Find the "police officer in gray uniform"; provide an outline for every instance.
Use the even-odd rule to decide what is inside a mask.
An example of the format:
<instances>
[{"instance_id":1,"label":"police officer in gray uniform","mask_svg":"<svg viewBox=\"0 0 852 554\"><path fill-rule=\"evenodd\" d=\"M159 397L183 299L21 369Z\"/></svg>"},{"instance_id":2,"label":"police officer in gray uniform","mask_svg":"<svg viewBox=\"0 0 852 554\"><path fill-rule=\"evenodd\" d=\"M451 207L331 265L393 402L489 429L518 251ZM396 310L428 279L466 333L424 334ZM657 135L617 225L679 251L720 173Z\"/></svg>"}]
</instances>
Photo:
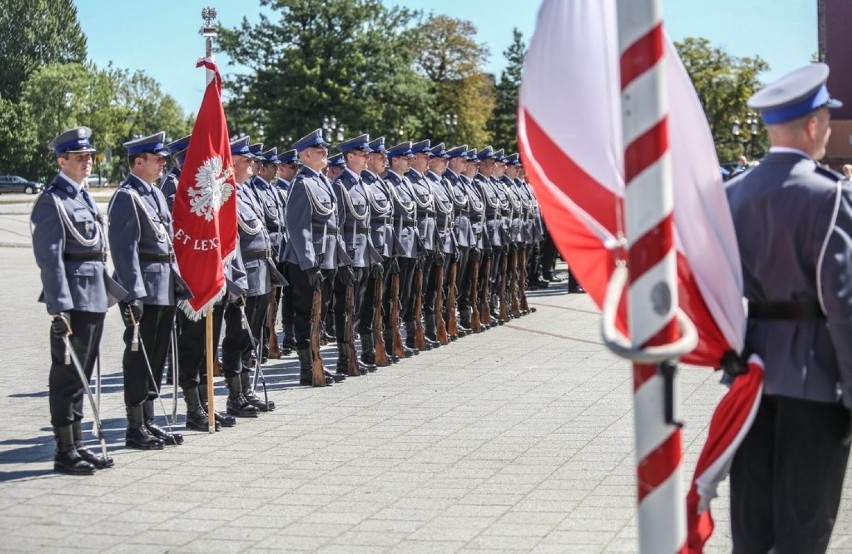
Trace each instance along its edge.
<instances>
[{"instance_id":1,"label":"police officer in gray uniform","mask_svg":"<svg viewBox=\"0 0 852 554\"><path fill-rule=\"evenodd\" d=\"M238 417L257 417L258 411L270 411L275 409L274 402L261 400L254 392L251 385L249 361L253 358L255 363L261 362L254 355L262 339L269 293L273 284L284 284L284 279L274 266L272 259L272 247L264 216L264 208L260 206L257 197L248 184L254 157L249 150L247 136L231 142L231 151L237 183L236 200L240 254L246 275L245 299L227 305L224 312L225 334L222 344L222 368L229 390L227 405L228 413Z\"/></svg>"},{"instance_id":2,"label":"police officer in gray uniform","mask_svg":"<svg viewBox=\"0 0 852 554\"><path fill-rule=\"evenodd\" d=\"M478 152L479 169L474 179L474 183L478 188L485 204L485 216L486 222L484 232L483 242L488 242L488 248L484 249L491 262L490 273L486 273L485 256L480 267L480 286L478 290L482 291L484 282L488 279L490 296L487 304L481 309L490 309L493 328L499 321L499 316L497 312L497 283L500 265L506 244L503 217L503 212L508 209L502 202L495 182L492 178L493 169L496 163L496 157L492 147L488 146Z\"/></svg>"},{"instance_id":3,"label":"police officer in gray uniform","mask_svg":"<svg viewBox=\"0 0 852 554\"><path fill-rule=\"evenodd\" d=\"M843 105L830 97L825 85L830 69L824 64L811 64L787 75L753 95L747 104L761 113L772 146L760 165L730 182L727 192L740 251L745 296L749 303L744 355L756 353L766 362L763 395L753 424L735 456L731 469L731 515L734 552L824 552L828 546L839 505L849 451L852 396L852 300L849 283L852 276L852 189L840 182L842 176L819 166L816 161L824 157L830 132L829 109ZM732 373L743 367L741 363L725 366Z\"/></svg>"},{"instance_id":4,"label":"police officer in gray uniform","mask_svg":"<svg viewBox=\"0 0 852 554\"><path fill-rule=\"evenodd\" d=\"M181 173L181 169L185 159L189 144L190 134L177 140L167 144L165 147L173 163L173 167L160 181L158 186L166 199L170 212L172 211L174 199Z\"/></svg>"},{"instance_id":5,"label":"police officer in gray uniform","mask_svg":"<svg viewBox=\"0 0 852 554\"><path fill-rule=\"evenodd\" d=\"M64 132L49 144L56 157L59 173L35 201L31 217L33 248L43 287L39 301L45 303L48 312L53 318L50 335L51 366L49 376L49 401L52 426L56 442L54 471L73 474L90 474L113 465L113 458L96 455L84 446L82 432L84 386L66 354L64 338L68 337L86 375L90 379L98 355L105 314L109 306L127 293L108 276L106 264L107 243L103 228L103 218L96 204L84 187L85 179L91 172L93 147L90 141L92 131L86 127L77 127Z\"/></svg>"},{"instance_id":6,"label":"police officer in gray uniform","mask_svg":"<svg viewBox=\"0 0 852 554\"><path fill-rule=\"evenodd\" d=\"M381 257L372 244L370 221L370 206L365 187L360 174L365 168L370 151L368 134L364 134L340 143L339 148L346 164L345 168L331 184L336 196L342 241L348 256L352 261L351 265L339 267L334 282L334 313L338 352L337 373L347 374L349 358L350 337L345 335L347 308L346 299L347 287L352 286L354 290L354 312L351 316L356 319L362 306L368 275L372 272L373 278L381 278L383 273ZM375 363L369 365L357 359L360 374L376 370ZM356 322L352 321L352 329L357 328Z\"/></svg>"},{"instance_id":7,"label":"police officer in gray uniform","mask_svg":"<svg viewBox=\"0 0 852 554\"><path fill-rule=\"evenodd\" d=\"M184 441L181 435L163 430L154 423L154 400L158 395L171 335L177 301L191 297L188 288L179 275L173 249L171 215L164 196L154 184L162 175L167 153L163 146L164 132L125 142L131 173L115 192L109 206L109 242L115 268L114 277L128 292L121 302L121 313L126 327L124 335L125 349L122 364L124 375L124 396L128 420L126 446L139 449L162 449L164 444L179 445Z\"/></svg>"},{"instance_id":8,"label":"police officer in gray uniform","mask_svg":"<svg viewBox=\"0 0 852 554\"><path fill-rule=\"evenodd\" d=\"M294 329L300 365L300 385L312 385L312 356L310 348L311 315L313 292L316 288L322 291L322 304L328 304L335 271L339 265L348 265L351 261L344 251L339 233L339 224L336 198L330 182L322 173L328 162L328 144L323 139L321 130L317 129L294 144L303 165L290 188L285 219L289 237L284 253L284 259L288 266L290 285L293 289ZM343 380L345 376L333 374L325 368L326 384Z\"/></svg>"},{"instance_id":9,"label":"police officer in gray uniform","mask_svg":"<svg viewBox=\"0 0 852 554\"><path fill-rule=\"evenodd\" d=\"M450 264L457 258L457 249L455 235L453 230L455 225L454 206L449 183L444 177L448 164L449 156L443 142L431 148L429 166L425 176L433 194L436 228L436 246L433 266L426 288L424 304L424 316L425 338L436 345L440 345L436 332L436 317L444 317L444 314L435 314L435 304L439 288L443 290L443 307L445 312L447 306L452 305L454 310L455 299L450 300L445 296ZM440 284L438 280L438 267L443 268Z\"/></svg>"},{"instance_id":10,"label":"police officer in gray uniform","mask_svg":"<svg viewBox=\"0 0 852 554\"><path fill-rule=\"evenodd\" d=\"M382 280L382 296L388 289L391 274L399 272L399 266L395 259L396 239L393 221L393 206L391 193L388 186L380 176L387 169L387 150L384 145L384 136L369 142L370 151L366 168L361 173L363 187L370 206L370 216L371 240L374 247L382 256L382 274L372 270L368 277L358 327L362 345L361 359L367 366L376 367L374 326L373 325L376 305L375 290L377 280ZM391 362L396 357L389 357ZM378 299L381 306L382 299Z\"/></svg>"},{"instance_id":11,"label":"police officer in gray uniform","mask_svg":"<svg viewBox=\"0 0 852 554\"><path fill-rule=\"evenodd\" d=\"M292 306L292 286L280 287L280 298L283 339L280 349L281 356L290 354L296 349L294 331L294 312ZM297 151L292 149L285 152L279 156L280 165L278 165L276 185L286 214L287 201L290 187L300 167ZM280 271L289 282L288 267L283 257L287 241L286 219L285 218L282 236L282 242L277 262Z\"/></svg>"},{"instance_id":12,"label":"police officer in gray uniform","mask_svg":"<svg viewBox=\"0 0 852 554\"><path fill-rule=\"evenodd\" d=\"M408 313L412 310L413 300L412 285L414 276L415 266L421 253L425 254L417 225L417 205L409 182L404 176L409 167L409 161L413 158L411 141L406 141L389 149L388 156L390 167L384 179L392 196L394 207L394 225L397 242L397 264L399 268L399 298L392 298L388 287L386 293L385 314L389 319L391 302L399 302L401 317L413 334L413 313ZM385 344L388 355L392 355L393 338L391 334L390 321L385 320ZM405 357L410 357L420 352L406 341L404 345Z\"/></svg>"},{"instance_id":13,"label":"police officer in gray uniform","mask_svg":"<svg viewBox=\"0 0 852 554\"><path fill-rule=\"evenodd\" d=\"M466 178L462 174L467 164L466 156L467 150L467 145L463 145L452 148L446 152L449 157L448 167L443 176L448 184L453 203L455 223L454 228L455 241L457 246L456 298L447 300L448 310L458 308L460 317L458 323L460 336L464 336L470 333L470 321L471 317L469 299L470 286L469 273L470 250L475 246L476 240L471 221L471 211L473 203L465 183Z\"/></svg>"}]
</instances>

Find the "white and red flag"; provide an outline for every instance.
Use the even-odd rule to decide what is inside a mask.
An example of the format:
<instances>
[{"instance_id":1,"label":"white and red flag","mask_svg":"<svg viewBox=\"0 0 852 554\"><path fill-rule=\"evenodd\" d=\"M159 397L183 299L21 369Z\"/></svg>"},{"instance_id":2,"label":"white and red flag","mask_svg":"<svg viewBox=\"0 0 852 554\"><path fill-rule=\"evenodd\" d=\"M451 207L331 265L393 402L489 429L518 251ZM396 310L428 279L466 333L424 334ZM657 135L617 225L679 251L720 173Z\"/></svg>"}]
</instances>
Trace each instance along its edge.
<instances>
[{"instance_id":1,"label":"white and red flag","mask_svg":"<svg viewBox=\"0 0 852 554\"><path fill-rule=\"evenodd\" d=\"M623 205L625 189L618 32L616 0L544 0L526 58L520 96L518 128L519 142L528 178L535 189L549 232L573 272L594 301L601 307L624 237ZM660 44L667 79L668 117L668 155L672 170L679 306L699 328L698 347L682 359L687 363L718 368L725 350L742 351L745 323L739 253L710 130L694 88L668 37ZM725 475L730 461L709 453L701 468L704 488L692 490L708 497L706 502L695 502L705 511L687 515L690 549L700 522L706 532L701 544L708 538L713 526L709 514L709 499L715 496L715 484ZM731 456L742 439L750 419L723 415L709 437L708 448L714 453ZM739 410L759 398L759 378L734 387L720 405L720 410ZM632 86L639 92L632 109L653 115L642 105L642 76ZM626 298L622 298L617 326L627 335ZM731 422L746 425L735 430L726 425Z\"/></svg>"},{"instance_id":2,"label":"white and red flag","mask_svg":"<svg viewBox=\"0 0 852 554\"><path fill-rule=\"evenodd\" d=\"M237 230L236 189L231 157L228 130L221 98L221 77L215 64L207 58L199 60L197 67L205 67L208 73L207 86L193 130L174 200L173 215L175 254L181 274L194 296L189 300L182 302L181 307L190 318L196 320L211 306L225 294L226 284L223 265L235 255L237 244Z\"/></svg>"}]
</instances>

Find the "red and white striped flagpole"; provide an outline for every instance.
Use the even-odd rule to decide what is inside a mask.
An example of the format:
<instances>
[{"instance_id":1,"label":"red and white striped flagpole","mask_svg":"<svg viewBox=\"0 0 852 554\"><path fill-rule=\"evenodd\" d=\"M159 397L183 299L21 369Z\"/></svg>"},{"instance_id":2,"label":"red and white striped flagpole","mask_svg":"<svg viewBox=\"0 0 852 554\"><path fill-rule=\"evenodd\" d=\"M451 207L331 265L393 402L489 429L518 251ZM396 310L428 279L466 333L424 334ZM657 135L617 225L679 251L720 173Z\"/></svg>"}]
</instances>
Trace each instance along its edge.
<instances>
[{"instance_id":1,"label":"red and white striped flagpole","mask_svg":"<svg viewBox=\"0 0 852 554\"><path fill-rule=\"evenodd\" d=\"M660 0L617 0L624 147L625 203L625 226L628 245L629 296L629 327L633 346L641 348L674 343L679 337L675 317L678 304L673 212L673 200L669 145L668 110L663 58L664 40ZM639 548L641 552L679 552L685 548L685 512L681 478L681 432L672 414L665 416L666 388L660 365L634 363L634 416L636 440Z\"/></svg>"}]
</instances>

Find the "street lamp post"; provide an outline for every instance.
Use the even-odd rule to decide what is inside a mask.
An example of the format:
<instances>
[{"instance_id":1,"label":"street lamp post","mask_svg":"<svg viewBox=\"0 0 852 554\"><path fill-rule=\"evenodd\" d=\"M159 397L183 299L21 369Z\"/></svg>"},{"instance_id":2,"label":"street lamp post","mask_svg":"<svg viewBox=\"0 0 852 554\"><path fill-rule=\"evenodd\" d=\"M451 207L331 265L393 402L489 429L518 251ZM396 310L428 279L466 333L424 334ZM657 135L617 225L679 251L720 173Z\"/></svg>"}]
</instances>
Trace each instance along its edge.
<instances>
[{"instance_id":1,"label":"street lamp post","mask_svg":"<svg viewBox=\"0 0 852 554\"><path fill-rule=\"evenodd\" d=\"M445 124L448 130L449 140L451 144L454 142L454 137L455 133L458 123L458 115L453 113L454 114L446 113L444 120Z\"/></svg>"},{"instance_id":2,"label":"street lamp post","mask_svg":"<svg viewBox=\"0 0 852 554\"><path fill-rule=\"evenodd\" d=\"M325 141L331 143L336 139L337 142L342 142L344 137L345 128L341 122L339 124L335 116L328 117L324 115L323 119L322 130Z\"/></svg>"},{"instance_id":3,"label":"street lamp post","mask_svg":"<svg viewBox=\"0 0 852 554\"><path fill-rule=\"evenodd\" d=\"M757 115L750 113L744 119L744 129L739 119L734 119L731 131L735 141L741 144L743 148L743 154L747 159L753 151L754 143L759 132ZM747 135L742 132L747 131Z\"/></svg>"}]
</instances>

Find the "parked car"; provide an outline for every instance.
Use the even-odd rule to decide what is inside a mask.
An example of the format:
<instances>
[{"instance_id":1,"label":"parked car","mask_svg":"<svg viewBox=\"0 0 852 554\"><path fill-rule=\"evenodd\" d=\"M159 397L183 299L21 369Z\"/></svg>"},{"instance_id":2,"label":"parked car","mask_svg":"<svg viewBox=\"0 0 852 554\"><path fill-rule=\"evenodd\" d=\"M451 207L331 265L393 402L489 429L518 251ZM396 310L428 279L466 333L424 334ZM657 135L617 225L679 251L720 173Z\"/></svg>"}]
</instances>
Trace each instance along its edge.
<instances>
[{"instance_id":1,"label":"parked car","mask_svg":"<svg viewBox=\"0 0 852 554\"><path fill-rule=\"evenodd\" d=\"M22 177L14 175L2 175L0 178L0 193L21 193L32 194L40 192L43 188L43 184L28 180Z\"/></svg>"},{"instance_id":2,"label":"parked car","mask_svg":"<svg viewBox=\"0 0 852 554\"><path fill-rule=\"evenodd\" d=\"M108 180L105 176L93 174L87 177L86 180L89 187L104 187L108 185Z\"/></svg>"}]
</instances>

